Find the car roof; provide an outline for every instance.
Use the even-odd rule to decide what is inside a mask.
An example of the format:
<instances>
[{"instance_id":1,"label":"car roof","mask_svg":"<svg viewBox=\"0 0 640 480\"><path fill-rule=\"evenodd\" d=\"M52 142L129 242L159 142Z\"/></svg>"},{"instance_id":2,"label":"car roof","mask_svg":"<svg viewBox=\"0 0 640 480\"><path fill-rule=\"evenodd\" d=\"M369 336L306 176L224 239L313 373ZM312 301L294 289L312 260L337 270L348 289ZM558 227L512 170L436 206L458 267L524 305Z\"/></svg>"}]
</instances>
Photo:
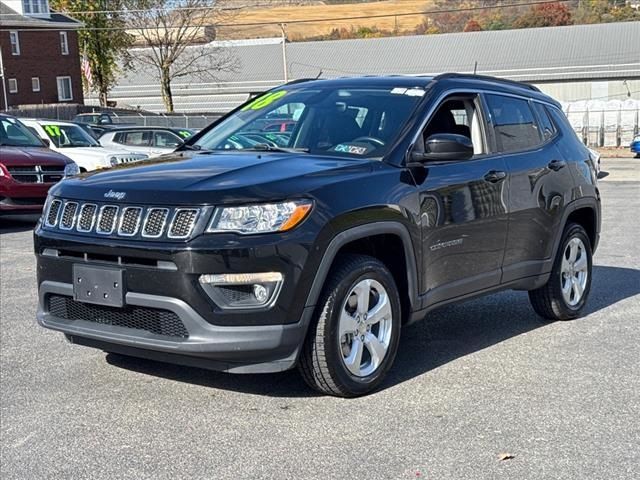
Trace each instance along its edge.
<instances>
[{"instance_id":1,"label":"car roof","mask_svg":"<svg viewBox=\"0 0 640 480\"><path fill-rule=\"evenodd\" d=\"M128 125L130 126L109 126L108 133L121 131L134 130L145 130L154 131L158 130L163 131L171 131L173 132L181 130L191 130L188 128L166 127L160 126L134 126ZM111 125L117 125L116 123Z\"/></svg>"},{"instance_id":2,"label":"car roof","mask_svg":"<svg viewBox=\"0 0 640 480\"><path fill-rule=\"evenodd\" d=\"M23 122L35 122L39 124L45 123L49 123L57 125L68 126L79 126L76 123L68 121L64 121L53 119L26 118L20 118L19 120Z\"/></svg>"},{"instance_id":3,"label":"car roof","mask_svg":"<svg viewBox=\"0 0 640 480\"><path fill-rule=\"evenodd\" d=\"M456 88L464 88L473 91L492 91L500 93L509 93L531 98L550 103L560 108L559 102L543 93L535 86L522 82L483 75L452 73L445 73L434 76L417 76L401 75L346 77L331 79L305 79L295 80L282 86L297 85L313 86L332 85L337 88L376 86L384 88L401 87L421 87L426 88L441 84L448 84Z\"/></svg>"}]
</instances>

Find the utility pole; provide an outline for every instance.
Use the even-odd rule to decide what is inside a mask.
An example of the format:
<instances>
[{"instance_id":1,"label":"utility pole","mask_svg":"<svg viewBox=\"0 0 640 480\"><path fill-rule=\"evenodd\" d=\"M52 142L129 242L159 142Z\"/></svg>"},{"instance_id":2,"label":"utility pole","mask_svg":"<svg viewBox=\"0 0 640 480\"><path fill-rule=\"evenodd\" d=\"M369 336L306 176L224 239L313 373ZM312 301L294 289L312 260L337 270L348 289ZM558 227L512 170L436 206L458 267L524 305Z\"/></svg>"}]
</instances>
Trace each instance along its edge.
<instances>
[{"instance_id":1,"label":"utility pole","mask_svg":"<svg viewBox=\"0 0 640 480\"><path fill-rule=\"evenodd\" d=\"M286 34L286 26L285 22L280 24L282 35L282 55L283 65L284 79L284 83L288 83L288 73L287 60L286 43L287 39Z\"/></svg>"},{"instance_id":2,"label":"utility pole","mask_svg":"<svg viewBox=\"0 0 640 480\"><path fill-rule=\"evenodd\" d=\"M9 109L5 77L3 61L2 49L0 46L0 76L2 80L2 86L4 105L4 109L7 110Z\"/></svg>"}]
</instances>

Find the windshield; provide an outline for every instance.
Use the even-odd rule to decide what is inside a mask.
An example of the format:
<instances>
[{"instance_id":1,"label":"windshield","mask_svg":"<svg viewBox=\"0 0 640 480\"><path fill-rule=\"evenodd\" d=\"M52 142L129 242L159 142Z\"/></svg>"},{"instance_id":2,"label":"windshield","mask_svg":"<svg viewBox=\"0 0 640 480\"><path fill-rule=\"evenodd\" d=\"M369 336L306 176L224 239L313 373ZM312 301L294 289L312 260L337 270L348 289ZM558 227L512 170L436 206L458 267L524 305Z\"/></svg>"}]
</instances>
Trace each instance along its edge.
<instances>
[{"instance_id":1,"label":"windshield","mask_svg":"<svg viewBox=\"0 0 640 480\"><path fill-rule=\"evenodd\" d=\"M31 132L20 122L14 118L6 117L0 117L0 146L36 147L44 147L44 146L41 140Z\"/></svg>"},{"instance_id":2,"label":"windshield","mask_svg":"<svg viewBox=\"0 0 640 480\"><path fill-rule=\"evenodd\" d=\"M301 151L310 153L369 158L383 156L395 140L403 126L425 93L424 88L351 88L286 86L281 89L272 91L255 99L222 121L188 147L206 150L239 150L243 149Z\"/></svg>"},{"instance_id":3,"label":"windshield","mask_svg":"<svg viewBox=\"0 0 640 480\"><path fill-rule=\"evenodd\" d=\"M100 146L98 142L80 127L76 125L69 125L45 124L42 127L55 146L59 148L82 147L96 147Z\"/></svg>"}]
</instances>

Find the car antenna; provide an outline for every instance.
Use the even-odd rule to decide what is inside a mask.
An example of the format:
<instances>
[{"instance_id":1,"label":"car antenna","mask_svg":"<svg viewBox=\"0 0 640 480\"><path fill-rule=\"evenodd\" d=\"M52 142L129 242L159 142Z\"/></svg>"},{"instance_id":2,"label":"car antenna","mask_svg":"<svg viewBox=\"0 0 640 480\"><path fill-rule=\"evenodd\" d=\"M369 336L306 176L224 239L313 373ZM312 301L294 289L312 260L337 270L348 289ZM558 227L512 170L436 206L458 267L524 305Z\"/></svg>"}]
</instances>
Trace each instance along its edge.
<instances>
[{"instance_id":1,"label":"car antenna","mask_svg":"<svg viewBox=\"0 0 640 480\"><path fill-rule=\"evenodd\" d=\"M316 79L320 78L321 74L322 76L323 71L321 68L318 74L315 78Z\"/></svg>"},{"instance_id":2,"label":"car antenna","mask_svg":"<svg viewBox=\"0 0 640 480\"><path fill-rule=\"evenodd\" d=\"M473 74L476 75L478 63L476 60L474 66Z\"/></svg>"}]
</instances>

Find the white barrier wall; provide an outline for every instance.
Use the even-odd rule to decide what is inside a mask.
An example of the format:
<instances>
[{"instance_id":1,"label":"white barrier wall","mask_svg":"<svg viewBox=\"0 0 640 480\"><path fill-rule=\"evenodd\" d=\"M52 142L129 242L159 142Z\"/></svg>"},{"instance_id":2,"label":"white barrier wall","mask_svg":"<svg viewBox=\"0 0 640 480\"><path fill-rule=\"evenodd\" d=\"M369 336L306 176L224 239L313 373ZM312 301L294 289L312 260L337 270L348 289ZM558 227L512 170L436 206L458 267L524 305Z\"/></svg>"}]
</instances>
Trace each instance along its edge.
<instances>
[{"instance_id":1,"label":"white barrier wall","mask_svg":"<svg viewBox=\"0 0 640 480\"><path fill-rule=\"evenodd\" d=\"M628 147L634 136L640 133L640 100L630 98L625 100L615 100L603 101L597 100L573 102L563 102L562 107L573 128L588 146L623 147Z\"/></svg>"}]
</instances>

